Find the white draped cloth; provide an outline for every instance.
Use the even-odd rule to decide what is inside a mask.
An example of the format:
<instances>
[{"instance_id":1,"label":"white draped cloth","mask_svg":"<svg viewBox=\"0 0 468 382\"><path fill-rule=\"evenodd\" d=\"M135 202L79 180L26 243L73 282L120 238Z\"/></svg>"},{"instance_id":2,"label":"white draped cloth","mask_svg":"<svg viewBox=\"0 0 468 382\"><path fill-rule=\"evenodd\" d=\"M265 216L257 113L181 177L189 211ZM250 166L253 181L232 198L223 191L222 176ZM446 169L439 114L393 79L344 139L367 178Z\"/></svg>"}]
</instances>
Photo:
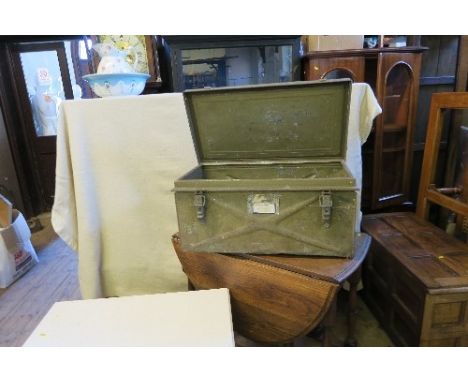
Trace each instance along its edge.
<instances>
[{"instance_id":1,"label":"white draped cloth","mask_svg":"<svg viewBox=\"0 0 468 382\"><path fill-rule=\"evenodd\" d=\"M80 289L84 298L160 293L186 290L187 281L171 243L171 235L178 231L173 190L174 181L195 166L197 162L181 93L171 93L133 97L115 97L99 99L64 101L61 106L57 140L57 158L55 199L52 211L52 225L59 236L78 253ZM369 86L365 84L354 84L352 92L347 155L346 160L359 185L362 179L361 144L366 140L371 128L373 119L381 110Z\"/></svg>"},{"instance_id":2,"label":"white draped cloth","mask_svg":"<svg viewBox=\"0 0 468 382\"><path fill-rule=\"evenodd\" d=\"M361 147L366 141L371 131L374 118L380 114L382 110L370 86L365 83L354 83L352 87L348 128L347 151L345 161L352 174L356 179L356 184L358 188L356 229L360 231L360 225L362 217L361 208L362 170L362 164Z\"/></svg>"}]
</instances>

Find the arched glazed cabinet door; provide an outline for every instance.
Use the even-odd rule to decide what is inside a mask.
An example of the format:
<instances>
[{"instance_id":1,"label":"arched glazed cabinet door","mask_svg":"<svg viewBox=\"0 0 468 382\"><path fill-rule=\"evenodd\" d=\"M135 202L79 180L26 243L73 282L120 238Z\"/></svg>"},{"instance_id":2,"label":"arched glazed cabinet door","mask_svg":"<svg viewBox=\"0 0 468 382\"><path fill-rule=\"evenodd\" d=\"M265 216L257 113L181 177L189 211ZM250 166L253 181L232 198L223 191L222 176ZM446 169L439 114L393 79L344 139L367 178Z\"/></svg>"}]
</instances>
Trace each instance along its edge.
<instances>
[{"instance_id":1,"label":"arched glazed cabinet door","mask_svg":"<svg viewBox=\"0 0 468 382\"><path fill-rule=\"evenodd\" d=\"M304 79L307 80L332 79L339 78L351 78L355 82L365 82L365 59L363 50L350 52L348 51L326 51L307 53L302 59L304 71Z\"/></svg>"},{"instance_id":2,"label":"arched glazed cabinet door","mask_svg":"<svg viewBox=\"0 0 468 382\"><path fill-rule=\"evenodd\" d=\"M326 73L322 76L322 78L327 80L336 79L346 79L346 78L350 79L354 82L356 81L355 74L351 71L347 69L343 68L338 68L331 70Z\"/></svg>"},{"instance_id":3,"label":"arched glazed cabinet door","mask_svg":"<svg viewBox=\"0 0 468 382\"><path fill-rule=\"evenodd\" d=\"M381 101L383 112L377 125L375 140L374 188L373 209L403 203L408 199L410 184L409 180L412 158L412 148L414 97L414 74L410 65L403 61L399 61L390 66L383 78L382 95Z\"/></svg>"}]
</instances>

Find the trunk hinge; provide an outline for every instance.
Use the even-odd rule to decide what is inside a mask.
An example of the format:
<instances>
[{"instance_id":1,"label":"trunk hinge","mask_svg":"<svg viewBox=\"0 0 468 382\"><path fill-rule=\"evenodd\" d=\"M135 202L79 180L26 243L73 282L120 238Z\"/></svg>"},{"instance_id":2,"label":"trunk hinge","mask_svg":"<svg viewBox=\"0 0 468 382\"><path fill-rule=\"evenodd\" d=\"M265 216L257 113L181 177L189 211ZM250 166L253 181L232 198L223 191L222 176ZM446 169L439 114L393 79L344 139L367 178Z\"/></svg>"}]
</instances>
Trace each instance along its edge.
<instances>
[{"instance_id":1,"label":"trunk hinge","mask_svg":"<svg viewBox=\"0 0 468 382\"><path fill-rule=\"evenodd\" d=\"M206 198L204 194L204 193L199 191L195 193L194 198L194 206L196 207L197 211L197 217L199 220L203 220L205 218L205 214Z\"/></svg>"},{"instance_id":2,"label":"trunk hinge","mask_svg":"<svg viewBox=\"0 0 468 382\"><path fill-rule=\"evenodd\" d=\"M321 207L322 211L322 223L325 228L329 228L330 226L331 217L332 209L333 204L331 191L322 191L319 197L319 206Z\"/></svg>"}]
</instances>

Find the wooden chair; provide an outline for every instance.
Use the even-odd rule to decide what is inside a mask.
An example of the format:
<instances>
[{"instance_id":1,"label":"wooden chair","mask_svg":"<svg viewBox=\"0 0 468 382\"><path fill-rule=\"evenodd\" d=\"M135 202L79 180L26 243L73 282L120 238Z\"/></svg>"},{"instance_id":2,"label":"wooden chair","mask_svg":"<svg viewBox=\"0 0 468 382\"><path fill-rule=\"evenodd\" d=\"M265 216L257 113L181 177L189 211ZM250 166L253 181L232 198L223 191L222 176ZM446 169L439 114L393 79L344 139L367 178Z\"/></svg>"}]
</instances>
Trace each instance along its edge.
<instances>
[{"instance_id":1,"label":"wooden chair","mask_svg":"<svg viewBox=\"0 0 468 382\"><path fill-rule=\"evenodd\" d=\"M468 109L468 93L458 92L452 93L437 93L432 96L430 110L426 139L421 176L420 180L417 207L416 214L420 217L426 220L428 219L430 203L435 203L456 213L464 216L468 216L468 204L447 195L447 189L437 189L434 184L443 124L443 109Z\"/></svg>"}]
</instances>

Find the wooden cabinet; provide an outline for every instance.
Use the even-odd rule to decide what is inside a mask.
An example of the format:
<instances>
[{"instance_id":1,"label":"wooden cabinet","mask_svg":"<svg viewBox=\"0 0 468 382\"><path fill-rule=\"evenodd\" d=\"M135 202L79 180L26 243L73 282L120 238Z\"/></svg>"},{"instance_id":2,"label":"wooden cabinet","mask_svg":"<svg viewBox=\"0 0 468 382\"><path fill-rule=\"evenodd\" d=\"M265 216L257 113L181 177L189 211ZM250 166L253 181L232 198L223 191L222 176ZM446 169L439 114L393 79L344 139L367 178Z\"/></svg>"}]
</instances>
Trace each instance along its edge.
<instances>
[{"instance_id":1,"label":"wooden cabinet","mask_svg":"<svg viewBox=\"0 0 468 382\"><path fill-rule=\"evenodd\" d=\"M402 205L410 200L410 184L412 157L412 143L419 84L422 47L406 47L404 48L385 48L319 52L310 53L303 58L305 80L341 78L347 77L356 82L368 82L373 89L383 111L376 119L371 133L363 149L363 180L362 207L367 211Z\"/></svg>"}]
</instances>

